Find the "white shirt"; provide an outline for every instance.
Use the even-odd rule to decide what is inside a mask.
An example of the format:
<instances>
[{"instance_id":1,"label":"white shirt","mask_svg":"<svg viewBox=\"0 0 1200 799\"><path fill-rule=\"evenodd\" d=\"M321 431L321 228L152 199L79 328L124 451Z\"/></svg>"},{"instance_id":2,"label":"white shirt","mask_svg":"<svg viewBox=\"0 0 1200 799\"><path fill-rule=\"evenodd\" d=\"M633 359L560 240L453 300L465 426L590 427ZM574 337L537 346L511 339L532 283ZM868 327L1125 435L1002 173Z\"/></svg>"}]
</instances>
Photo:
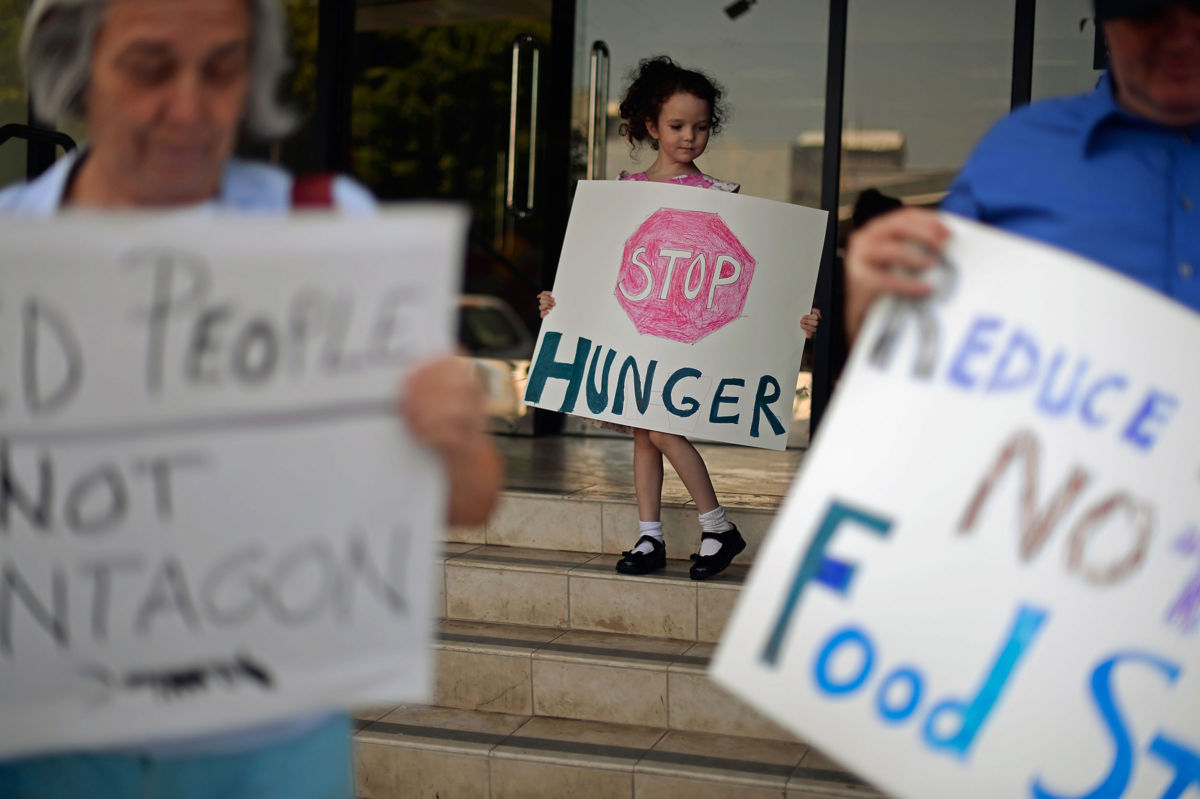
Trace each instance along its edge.
<instances>
[{"instance_id":1,"label":"white shirt","mask_svg":"<svg viewBox=\"0 0 1200 799\"><path fill-rule=\"evenodd\" d=\"M218 196L210 201L191 206L192 209L224 213L262 213L285 214L291 210L292 176L282 169L266 164L231 159L225 167ZM59 159L53 166L32 182L7 188L0 192L0 214L50 217L61 210L68 181L81 156L74 152ZM332 183L333 206L347 213L369 213L378 207L371 194L360 184L344 176L336 176Z\"/></svg>"}]
</instances>

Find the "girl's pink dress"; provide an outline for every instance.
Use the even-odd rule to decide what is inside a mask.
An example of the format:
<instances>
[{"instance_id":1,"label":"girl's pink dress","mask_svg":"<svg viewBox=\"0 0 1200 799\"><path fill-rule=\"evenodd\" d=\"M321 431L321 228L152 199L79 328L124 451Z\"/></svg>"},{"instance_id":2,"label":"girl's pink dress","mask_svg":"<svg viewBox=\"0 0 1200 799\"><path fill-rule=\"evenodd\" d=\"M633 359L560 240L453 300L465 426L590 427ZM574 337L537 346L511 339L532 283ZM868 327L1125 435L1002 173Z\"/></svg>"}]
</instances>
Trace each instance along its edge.
<instances>
[{"instance_id":1,"label":"girl's pink dress","mask_svg":"<svg viewBox=\"0 0 1200 799\"><path fill-rule=\"evenodd\" d=\"M671 184L697 187L735 193L739 191L741 184L719 180L703 173L693 173L674 177L664 182ZM622 170L619 175L618 180L649 181L644 172L632 173Z\"/></svg>"},{"instance_id":2,"label":"girl's pink dress","mask_svg":"<svg viewBox=\"0 0 1200 799\"><path fill-rule=\"evenodd\" d=\"M703 173L694 173L675 177L663 182L671 184L689 186L735 193L739 191L741 184L719 180ZM632 434L634 428L628 425L598 420L591 420L593 424L601 429L628 434ZM649 181L644 172L632 173L622 170L619 175L619 180L644 181Z\"/></svg>"}]
</instances>

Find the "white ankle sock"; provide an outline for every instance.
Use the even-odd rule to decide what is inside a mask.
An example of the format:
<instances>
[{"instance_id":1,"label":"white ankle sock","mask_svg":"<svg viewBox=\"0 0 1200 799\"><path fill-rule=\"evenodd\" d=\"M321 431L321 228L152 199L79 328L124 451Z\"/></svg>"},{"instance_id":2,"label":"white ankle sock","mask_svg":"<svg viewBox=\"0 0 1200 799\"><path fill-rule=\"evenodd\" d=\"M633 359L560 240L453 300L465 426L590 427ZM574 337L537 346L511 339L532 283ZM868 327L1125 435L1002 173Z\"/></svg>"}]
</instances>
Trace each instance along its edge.
<instances>
[{"instance_id":1,"label":"white ankle sock","mask_svg":"<svg viewBox=\"0 0 1200 799\"><path fill-rule=\"evenodd\" d=\"M639 520L639 527L640 535L647 536L658 539L661 543L664 539L661 521L643 521ZM650 554L653 550L653 546L648 542L643 542L635 546L632 551L645 554Z\"/></svg>"},{"instance_id":2,"label":"white ankle sock","mask_svg":"<svg viewBox=\"0 0 1200 799\"><path fill-rule=\"evenodd\" d=\"M714 533L722 533L733 529L733 525L727 520L725 509L719 505L713 510L699 515L698 518L703 532ZM716 554L722 546L720 542L711 538L702 540L699 554L704 557Z\"/></svg>"}]
</instances>

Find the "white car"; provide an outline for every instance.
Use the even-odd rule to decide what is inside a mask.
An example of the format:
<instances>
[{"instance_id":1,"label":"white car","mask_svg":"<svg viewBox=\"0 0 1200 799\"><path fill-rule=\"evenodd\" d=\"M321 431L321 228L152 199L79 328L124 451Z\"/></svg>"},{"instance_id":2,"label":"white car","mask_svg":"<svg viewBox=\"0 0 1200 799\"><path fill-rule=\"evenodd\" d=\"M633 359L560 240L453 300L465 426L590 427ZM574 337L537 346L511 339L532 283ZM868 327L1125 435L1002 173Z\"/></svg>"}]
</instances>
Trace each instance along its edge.
<instances>
[{"instance_id":1,"label":"white car","mask_svg":"<svg viewBox=\"0 0 1200 799\"><path fill-rule=\"evenodd\" d=\"M461 295L459 302L458 340L484 388L491 432L532 434L532 410L522 404L535 338L509 304L502 299L480 295Z\"/></svg>"}]
</instances>

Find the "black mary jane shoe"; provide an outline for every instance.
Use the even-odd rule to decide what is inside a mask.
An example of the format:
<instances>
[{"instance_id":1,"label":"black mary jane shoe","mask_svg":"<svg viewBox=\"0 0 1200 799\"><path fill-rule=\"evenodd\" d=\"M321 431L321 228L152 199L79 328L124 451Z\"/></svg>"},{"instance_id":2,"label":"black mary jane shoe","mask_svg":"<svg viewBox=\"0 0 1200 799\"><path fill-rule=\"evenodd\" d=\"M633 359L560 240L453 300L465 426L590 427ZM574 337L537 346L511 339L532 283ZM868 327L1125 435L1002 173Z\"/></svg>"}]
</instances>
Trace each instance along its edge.
<instances>
[{"instance_id":1,"label":"black mary jane shoe","mask_svg":"<svg viewBox=\"0 0 1200 799\"><path fill-rule=\"evenodd\" d=\"M726 569L734 557L745 549L746 544L735 525L730 530L722 533L702 533L701 540L708 539L715 539L721 543L721 548L714 554L707 556L696 554L690 555L693 563L690 569L690 577L694 580L705 580L717 575Z\"/></svg>"},{"instance_id":2,"label":"black mary jane shoe","mask_svg":"<svg viewBox=\"0 0 1200 799\"><path fill-rule=\"evenodd\" d=\"M653 548L651 553L637 552L633 550L625 551L616 565L616 571L623 574L642 575L665 567L666 563L665 552L665 544L659 539L652 536L642 535L636 543L635 548L643 542L650 542Z\"/></svg>"}]
</instances>

